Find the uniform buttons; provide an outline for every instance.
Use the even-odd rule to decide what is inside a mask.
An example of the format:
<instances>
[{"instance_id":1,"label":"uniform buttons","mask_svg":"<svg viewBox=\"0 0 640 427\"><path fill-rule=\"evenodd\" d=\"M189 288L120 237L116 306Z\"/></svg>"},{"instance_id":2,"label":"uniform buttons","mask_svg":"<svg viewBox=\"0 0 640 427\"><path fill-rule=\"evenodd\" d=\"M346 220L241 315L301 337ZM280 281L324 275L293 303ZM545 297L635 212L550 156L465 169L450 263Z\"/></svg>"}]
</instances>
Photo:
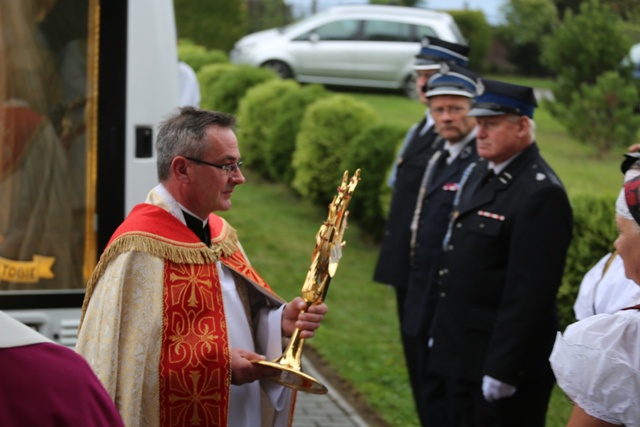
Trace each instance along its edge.
<instances>
[{"instance_id":1,"label":"uniform buttons","mask_svg":"<svg viewBox=\"0 0 640 427\"><path fill-rule=\"evenodd\" d=\"M483 223L479 224L479 228L481 228L481 229L485 227L485 225L486 224Z\"/></svg>"},{"instance_id":2,"label":"uniform buttons","mask_svg":"<svg viewBox=\"0 0 640 427\"><path fill-rule=\"evenodd\" d=\"M442 298L446 297L446 293L444 292L440 292L440 294L439 294L441 298Z\"/></svg>"},{"instance_id":3,"label":"uniform buttons","mask_svg":"<svg viewBox=\"0 0 640 427\"><path fill-rule=\"evenodd\" d=\"M456 228L460 229L461 227L462 229L462 223L456 223Z\"/></svg>"},{"instance_id":4,"label":"uniform buttons","mask_svg":"<svg viewBox=\"0 0 640 427\"><path fill-rule=\"evenodd\" d=\"M450 245L447 247L448 251L452 251L454 248L454 246L452 245Z\"/></svg>"}]
</instances>

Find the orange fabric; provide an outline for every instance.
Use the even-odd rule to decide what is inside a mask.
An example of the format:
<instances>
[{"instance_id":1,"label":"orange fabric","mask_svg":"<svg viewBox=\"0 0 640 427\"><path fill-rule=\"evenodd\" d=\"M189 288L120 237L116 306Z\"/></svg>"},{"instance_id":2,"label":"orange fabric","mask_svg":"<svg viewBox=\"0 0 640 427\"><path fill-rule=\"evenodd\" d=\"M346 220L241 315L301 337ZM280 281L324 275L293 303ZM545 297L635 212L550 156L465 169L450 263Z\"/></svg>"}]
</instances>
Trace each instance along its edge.
<instances>
[{"instance_id":1,"label":"orange fabric","mask_svg":"<svg viewBox=\"0 0 640 427\"><path fill-rule=\"evenodd\" d=\"M0 107L0 147L2 147L2 152L0 156L0 178L11 173L18 167L24 153L27 148L30 141L44 119L41 115L34 111L24 107Z\"/></svg>"},{"instance_id":2,"label":"orange fabric","mask_svg":"<svg viewBox=\"0 0 640 427\"><path fill-rule=\"evenodd\" d=\"M180 246L184 243L191 244L200 242L199 238L194 234L183 224L170 213L157 206L143 203L135 206L127 218L117 229L112 236L107 247L115 240L123 234L136 232L149 234L171 240L173 244Z\"/></svg>"}]
</instances>

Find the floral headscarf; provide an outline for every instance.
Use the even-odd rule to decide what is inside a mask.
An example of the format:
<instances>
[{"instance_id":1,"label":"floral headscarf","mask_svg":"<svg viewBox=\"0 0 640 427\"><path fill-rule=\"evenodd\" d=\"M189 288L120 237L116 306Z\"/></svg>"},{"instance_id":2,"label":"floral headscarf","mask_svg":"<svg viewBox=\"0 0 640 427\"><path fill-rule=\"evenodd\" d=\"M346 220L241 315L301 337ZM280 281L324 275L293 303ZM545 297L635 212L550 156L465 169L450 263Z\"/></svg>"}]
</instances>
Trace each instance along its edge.
<instances>
[{"instance_id":1,"label":"floral headscarf","mask_svg":"<svg viewBox=\"0 0 640 427\"><path fill-rule=\"evenodd\" d=\"M640 226L640 164L636 163L625 172L624 183L616 202L616 213L622 217L631 220L635 220Z\"/></svg>"}]
</instances>

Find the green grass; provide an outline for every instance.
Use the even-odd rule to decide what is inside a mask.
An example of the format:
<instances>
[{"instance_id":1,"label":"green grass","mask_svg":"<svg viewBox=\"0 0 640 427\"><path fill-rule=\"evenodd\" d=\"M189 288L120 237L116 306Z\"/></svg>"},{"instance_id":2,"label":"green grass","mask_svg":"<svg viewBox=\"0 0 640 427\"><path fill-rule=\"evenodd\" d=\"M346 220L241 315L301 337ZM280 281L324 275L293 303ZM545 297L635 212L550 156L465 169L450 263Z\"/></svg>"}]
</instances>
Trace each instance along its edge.
<instances>
[{"instance_id":1,"label":"green grass","mask_svg":"<svg viewBox=\"0 0 640 427\"><path fill-rule=\"evenodd\" d=\"M511 83L537 88L544 89L553 89L554 80L546 78L542 78L504 75L497 76L491 75L486 75L487 78L492 79L499 80Z\"/></svg>"},{"instance_id":2,"label":"green grass","mask_svg":"<svg viewBox=\"0 0 640 427\"><path fill-rule=\"evenodd\" d=\"M327 298L330 311L316 337L307 344L314 346L340 376L352 384L366 399L373 409L393 426L418 426L405 367L399 335L394 291L371 280L379 246L367 239L357 225L351 224L345 235L347 245L336 276L332 281ZM238 230L245 250L255 267L286 301L299 295L309 265L316 232L326 216L326 208L315 206L296 197L288 188L261 180L248 171L246 184L236 189L231 210L222 215ZM570 195L588 191L616 195L621 181L619 163L621 151L603 162L595 160L592 150L569 138L559 124L543 109L536 112L538 127L537 138L543 154L564 182ZM421 118L425 108L417 102L395 95L354 93L353 96L372 106L386 119L408 126ZM571 410L571 405L561 391L555 388L548 414L548 427L565 426ZM366 181L366 170L361 178Z\"/></svg>"}]
</instances>

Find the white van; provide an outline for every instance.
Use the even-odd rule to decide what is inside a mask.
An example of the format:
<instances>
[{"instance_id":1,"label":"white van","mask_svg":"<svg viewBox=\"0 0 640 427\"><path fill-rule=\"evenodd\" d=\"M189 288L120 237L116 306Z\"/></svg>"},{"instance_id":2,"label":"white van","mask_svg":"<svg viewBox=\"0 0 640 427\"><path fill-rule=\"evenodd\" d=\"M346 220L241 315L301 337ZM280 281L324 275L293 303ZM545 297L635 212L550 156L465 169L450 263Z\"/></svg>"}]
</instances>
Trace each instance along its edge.
<instances>
[{"instance_id":1,"label":"white van","mask_svg":"<svg viewBox=\"0 0 640 427\"><path fill-rule=\"evenodd\" d=\"M10 90L11 99L4 99L5 88L0 87L0 129L19 126L20 132L0 132L0 219L0 309L58 343L71 347L75 345L86 283L111 235L134 205L144 200L149 189L157 184L156 159L154 147L155 131L161 120L179 106L178 63L173 0L85 0L42 2L42 23L33 19L32 1L0 1L1 49L0 75Z\"/></svg>"},{"instance_id":2,"label":"white van","mask_svg":"<svg viewBox=\"0 0 640 427\"><path fill-rule=\"evenodd\" d=\"M432 36L454 43L467 44L453 18L447 13L411 7L372 5L336 6L286 27L257 32L241 38L230 53L231 61L238 64L248 64L272 69L284 78L294 78L299 82L395 89L400 89L410 96L414 95L413 72L412 67L414 56L418 53L422 36Z\"/></svg>"}]
</instances>

